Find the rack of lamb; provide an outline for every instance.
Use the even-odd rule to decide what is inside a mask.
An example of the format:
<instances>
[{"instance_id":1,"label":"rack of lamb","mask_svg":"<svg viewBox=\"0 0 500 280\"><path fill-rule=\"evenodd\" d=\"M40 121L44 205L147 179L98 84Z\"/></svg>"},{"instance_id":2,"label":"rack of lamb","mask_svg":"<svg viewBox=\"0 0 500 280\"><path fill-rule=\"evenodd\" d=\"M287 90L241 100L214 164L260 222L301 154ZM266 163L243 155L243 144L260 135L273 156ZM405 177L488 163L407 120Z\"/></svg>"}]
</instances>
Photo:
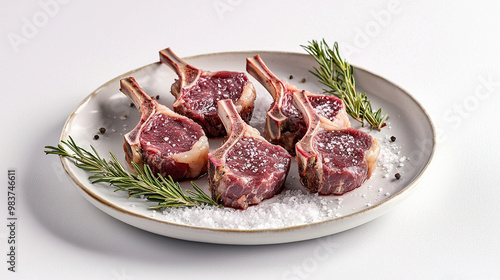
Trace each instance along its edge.
<instances>
[{"instance_id":1,"label":"rack of lamb","mask_svg":"<svg viewBox=\"0 0 500 280\"><path fill-rule=\"evenodd\" d=\"M293 93L300 91L295 86L285 83L278 78L270 71L258 54L257 56L247 58L247 72L251 74L257 81L263 85L272 96L274 101L267 113L264 133L264 137L273 144L277 144L283 146L290 154L295 155L295 144L305 135L307 128L302 116L292 103ZM343 102L339 98L329 95L316 94L305 92L312 105L320 117L331 121L336 126L340 128L351 126Z\"/></svg>"},{"instance_id":2,"label":"rack of lamb","mask_svg":"<svg viewBox=\"0 0 500 280\"><path fill-rule=\"evenodd\" d=\"M287 151L280 146L271 144L261 137L258 131L244 122L238 114L236 108L231 100L220 100L218 104L218 113L228 133L228 137L221 147L208 154L209 162L208 172L210 189L213 199L218 199L224 206L239 209L245 209L250 205L258 204L264 200L271 197L280 192L283 186L291 164L291 157Z\"/></svg>"},{"instance_id":3,"label":"rack of lamb","mask_svg":"<svg viewBox=\"0 0 500 280\"><path fill-rule=\"evenodd\" d=\"M208 137L212 137L225 136L226 132L221 121L217 114L217 101L224 99L231 99L235 104L238 112L242 119L248 123L252 116L256 95L254 87L247 77L244 73L227 71L211 72L198 69L188 64L174 54L170 48L160 51L160 61L167 65L175 71L178 77L171 87L171 93L175 96L176 100L173 106L175 112L188 117L200 124L203 128Z\"/></svg>"},{"instance_id":4,"label":"rack of lamb","mask_svg":"<svg viewBox=\"0 0 500 280\"><path fill-rule=\"evenodd\" d=\"M318 193L322 195L340 195L357 188L370 177L376 166L376 162L380 151L380 147L377 140L364 132L353 128L340 128L333 122L321 117L313 107L305 91L294 92L293 103L304 117L307 127L306 135L296 144L296 157L301 183L312 193Z\"/></svg>"},{"instance_id":5,"label":"rack of lamb","mask_svg":"<svg viewBox=\"0 0 500 280\"><path fill-rule=\"evenodd\" d=\"M171 176L173 180L179 180L183 178L194 178L206 173L209 147L207 138L201 126L187 117L179 115L153 99L142 90L134 78L130 77L120 80L120 89L134 104L141 114L141 119L134 129L124 135L125 142L124 147L126 159L129 164L133 162L142 167L146 163L155 175L160 174L164 177Z\"/></svg>"}]
</instances>

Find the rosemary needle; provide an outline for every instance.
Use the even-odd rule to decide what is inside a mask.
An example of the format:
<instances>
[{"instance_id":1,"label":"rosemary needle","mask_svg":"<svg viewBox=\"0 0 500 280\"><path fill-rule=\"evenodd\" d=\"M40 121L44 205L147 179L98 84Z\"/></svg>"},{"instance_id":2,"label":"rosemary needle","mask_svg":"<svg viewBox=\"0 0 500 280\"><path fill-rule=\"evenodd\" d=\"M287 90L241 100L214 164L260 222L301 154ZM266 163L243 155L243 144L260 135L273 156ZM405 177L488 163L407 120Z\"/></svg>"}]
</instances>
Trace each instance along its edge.
<instances>
[{"instance_id":1,"label":"rosemary needle","mask_svg":"<svg viewBox=\"0 0 500 280\"><path fill-rule=\"evenodd\" d=\"M365 93L356 92L352 66L346 61L341 59L338 48L338 44L336 41L331 49L323 38L322 42L312 41L307 46L301 45L306 51L310 55L314 58L319 65L319 68L314 67L314 71L309 71L318 78L320 82L330 89L324 89L325 93L332 94L343 100L348 114L364 126L366 120L371 127L379 130L385 126L385 122L388 118L387 114L382 115L382 108L375 111L372 110L371 104Z\"/></svg>"},{"instance_id":2,"label":"rosemary needle","mask_svg":"<svg viewBox=\"0 0 500 280\"><path fill-rule=\"evenodd\" d=\"M216 201L212 199L206 194L193 182L191 183L195 191L188 190L184 193L178 182L174 182L170 175L168 179L160 175L155 176L148 165L144 165L144 168L140 168L137 164L133 163L132 164L137 174L133 174L127 171L115 156L110 151L111 160L107 161L99 156L95 148L91 146L91 152L80 147L75 143L70 135L69 140L61 142L57 147L51 146L45 146L45 153L58 155L70 158L74 160L76 166L89 172L90 173L89 180L93 183L105 182L115 187L119 190L128 191L130 197L142 195L151 201L159 203L149 209L156 209L168 207L189 207L207 205L220 206Z\"/></svg>"}]
</instances>

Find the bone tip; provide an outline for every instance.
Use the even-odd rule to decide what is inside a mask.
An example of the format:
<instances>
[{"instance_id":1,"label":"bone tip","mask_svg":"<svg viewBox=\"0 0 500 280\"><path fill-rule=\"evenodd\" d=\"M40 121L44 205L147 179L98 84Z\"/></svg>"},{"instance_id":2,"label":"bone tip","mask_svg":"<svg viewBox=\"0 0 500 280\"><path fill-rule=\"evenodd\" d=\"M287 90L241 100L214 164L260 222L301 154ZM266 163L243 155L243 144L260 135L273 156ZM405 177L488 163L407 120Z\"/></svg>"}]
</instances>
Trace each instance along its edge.
<instances>
[{"instance_id":1,"label":"bone tip","mask_svg":"<svg viewBox=\"0 0 500 280\"><path fill-rule=\"evenodd\" d=\"M164 63L167 63L171 61L173 56L175 59L176 57L176 56L173 52L170 47L168 47L164 49L159 51L160 61Z\"/></svg>"},{"instance_id":2,"label":"bone tip","mask_svg":"<svg viewBox=\"0 0 500 280\"><path fill-rule=\"evenodd\" d=\"M127 77L120 80L120 88L123 89L129 85L130 84L134 85L135 83L136 85L136 82L134 78L132 77Z\"/></svg>"},{"instance_id":3,"label":"bone tip","mask_svg":"<svg viewBox=\"0 0 500 280\"><path fill-rule=\"evenodd\" d=\"M247 72L251 72L252 69L253 71L254 65L256 62L256 58L259 56L257 55L252 57L247 57L246 60L246 68Z\"/></svg>"},{"instance_id":4,"label":"bone tip","mask_svg":"<svg viewBox=\"0 0 500 280\"><path fill-rule=\"evenodd\" d=\"M253 69L255 66L256 65L264 65L264 64L259 54L256 55L251 57L247 57L246 62L247 60L247 69L248 69L250 65Z\"/></svg>"},{"instance_id":5,"label":"bone tip","mask_svg":"<svg viewBox=\"0 0 500 280\"><path fill-rule=\"evenodd\" d=\"M252 62L260 60L260 55L254 55L256 56L247 57L247 62Z\"/></svg>"},{"instance_id":6,"label":"bone tip","mask_svg":"<svg viewBox=\"0 0 500 280\"><path fill-rule=\"evenodd\" d=\"M160 54L171 53L172 52L170 47L168 47L159 51Z\"/></svg>"}]
</instances>

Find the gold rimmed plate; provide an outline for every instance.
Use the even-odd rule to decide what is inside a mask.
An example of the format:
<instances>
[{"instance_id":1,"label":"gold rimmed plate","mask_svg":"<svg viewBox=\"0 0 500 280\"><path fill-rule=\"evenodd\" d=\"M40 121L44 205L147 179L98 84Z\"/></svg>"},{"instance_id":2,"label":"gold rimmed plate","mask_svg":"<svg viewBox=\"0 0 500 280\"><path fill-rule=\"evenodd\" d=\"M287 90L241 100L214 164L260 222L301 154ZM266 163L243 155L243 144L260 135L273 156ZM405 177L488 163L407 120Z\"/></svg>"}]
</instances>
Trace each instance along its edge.
<instances>
[{"instance_id":1,"label":"gold rimmed plate","mask_svg":"<svg viewBox=\"0 0 500 280\"><path fill-rule=\"evenodd\" d=\"M389 116L388 126L379 131L366 131L383 142L387 137L396 136L397 151L402 164L395 166L387 176L384 167L379 166L372 177L359 188L340 197L336 196L320 198L332 202L325 205L326 210L334 215L306 222L279 226L260 227L236 229L227 227L207 226L169 221L168 216L160 211L153 212L147 208L154 204L139 198L128 198L128 194L104 183L92 184L88 179L89 174L75 166L70 159L61 158L64 169L83 194L93 205L115 218L136 227L165 236L194 241L225 244L276 244L310 239L337 233L366 223L384 214L409 195L430 163L435 149L435 132L430 118L423 107L407 92L392 82L355 66L354 73L358 90L367 93L374 108L382 107ZM171 108L174 101L169 88L177 77L171 69L160 63L153 63L119 76L104 84L86 98L69 117L62 132L61 140L67 140L70 135L80 147L87 148L91 145L105 158L110 151L125 163L123 151L123 135L132 129L139 121L139 114L135 108L130 106L130 102L119 90L119 79L132 75L145 91L152 96L159 96L159 102ZM317 93L322 92L322 86L309 71L316 66L315 61L307 54L261 51L249 51L208 54L185 58L187 62L202 69L214 71L226 70L245 72L245 58L259 54L276 76L302 89ZM254 116L250 124L262 132L266 111L272 100L266 90L249 75L257 90L257 97ZM300 184L295 163L293 163L285 185L286 189L305 190ZM193 181L208 194L208 179L204 176ZM210 150L218 148L223 139L211 139ZM276 197L262 203L267 207L278 201ZM399 181L393 177L396 171L402 175ZM97 133L100 127L107 128L104 134ZM182 182L182 186L188 188L190 182ZM352 121L353 127L360 128L359 124ZM99 139L94 140L95 134L99 134Z\"/></svg>"}]
</instances>

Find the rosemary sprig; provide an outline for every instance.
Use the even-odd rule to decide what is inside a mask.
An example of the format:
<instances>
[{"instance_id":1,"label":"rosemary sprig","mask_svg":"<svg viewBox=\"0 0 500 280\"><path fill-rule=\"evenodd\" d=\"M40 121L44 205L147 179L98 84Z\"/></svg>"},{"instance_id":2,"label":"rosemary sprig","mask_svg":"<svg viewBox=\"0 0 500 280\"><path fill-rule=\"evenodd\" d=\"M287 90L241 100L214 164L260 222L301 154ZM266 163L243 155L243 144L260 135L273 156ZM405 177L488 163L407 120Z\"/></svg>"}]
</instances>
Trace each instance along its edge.
<instances>
[{"instance_id":1,"label":"rosemary sprig","mask_svg":"<svg viewBox=\"0 0 500 280\"><path fill-rule=\"evenodd\" d=\"M93 146L91 146L92 153L78 146L74 141L70 135L69 140L60 142L57 147L51 146L45 146L45 153L58 155L70 158L74 160L76 166L91 173L89 180L93 183L106 182L120 190L127 191L130 197L142 195L151 201L157 202L157 205L149 207L151 209L156 209L168 207L189 207L205 205L209 205L220 206L217 202L204 193L193 181L191 183L195 191L187 190L185 194L179 184L170 177L167 179L160 175L155 176L148 165L144 165L143 169L136 164L132 163L137 175L127 171L115 156L110 151L111 160L107 161L103 158L101 158ZM65 147L69 147L68 151Z\"/></svg>"},{"instance_id":2,"label":"rosemary sprig","mask_svg":"<svg viewBox=\"0 0 500 280\"><path fill-rule=\"evenodd\" d=\"M368 99L365 93L356 92L352 66L346 61L342 60L339 53L337 41L331 49L324 39L320 42L312 40L307 46L301 45L306 51L310 55L314 58L319 65L319 68L314 67L314 71L309 71L319 79L319 81L330 89L323 89L327 93L332 94L343 100L348 114L364 126L366 120L371 127L379 130L385 125L385 121L389 118L387 114L382 114L381 108L374 112Z\"/></svg>"}]
</instances>

